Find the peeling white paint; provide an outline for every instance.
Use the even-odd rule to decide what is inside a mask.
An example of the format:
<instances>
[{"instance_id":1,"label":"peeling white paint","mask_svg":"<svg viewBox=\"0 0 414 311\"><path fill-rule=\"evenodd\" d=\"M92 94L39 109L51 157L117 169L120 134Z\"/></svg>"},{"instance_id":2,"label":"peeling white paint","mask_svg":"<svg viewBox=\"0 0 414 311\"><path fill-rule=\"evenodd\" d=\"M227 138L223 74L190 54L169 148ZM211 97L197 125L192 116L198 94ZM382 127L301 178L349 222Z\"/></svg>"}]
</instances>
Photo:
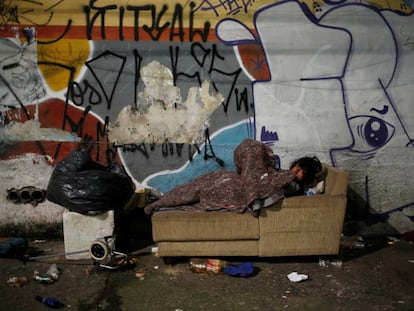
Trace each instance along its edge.
<instances>
[{"instance_id":1,"label":"peeling white paint","mask_svg":"<svg viewBox=\"0 0 414 311\"><path fill-rule=\"evenodd\" d=\"M140 71L145 85L145 90L139 93L137 107L127 106L120 112L115 122L108 127L110 141L117 143L163 143L167 141L171 143L202 143L204 139L204 131L209 125L209 119L212 113L220 106L224 99L220 93L209 94L210 85L209 81L204 81L200 87L193 87L189 89L187 100L182 102L179 88L173 86L173 76L170 70L158 62L154 61Z\"/></svg>"},{"instance_id":2,"label":"peeling white paint","mask_svg":"<svg viewBox=\"0 0 414 311\"><path fill-rule=\"evenodd\" d=\"M20 189L26 186L33 186L40 189L47 189L48 182L53 170L52 166L48 165L48 159L44 156L37 155L28 153L23 156L7 160L0 161L1 172L0 177L0 189L1 193L0 198L0 227L13 225L18 226L23 229L27 226L45 224L62 224L62 215L64 208L47 200L34 207L29 203L23 204L17 204L7 200L7 189L15 188Z\"/></svg>"},{"instance_id":3,"label":"peeling white paint","mask_svg":"<svg viewBox=\"0 0 414 311\"><path fill-rule=\"evenodd\" d=\"M29 120L23 123L17 122L13 122L4 127L0 127L0 141L62 141L79 142L81 139L77 136L75 134L54 128L41 128L41 122L34 120Z\"/></svg>"}]
</instances>

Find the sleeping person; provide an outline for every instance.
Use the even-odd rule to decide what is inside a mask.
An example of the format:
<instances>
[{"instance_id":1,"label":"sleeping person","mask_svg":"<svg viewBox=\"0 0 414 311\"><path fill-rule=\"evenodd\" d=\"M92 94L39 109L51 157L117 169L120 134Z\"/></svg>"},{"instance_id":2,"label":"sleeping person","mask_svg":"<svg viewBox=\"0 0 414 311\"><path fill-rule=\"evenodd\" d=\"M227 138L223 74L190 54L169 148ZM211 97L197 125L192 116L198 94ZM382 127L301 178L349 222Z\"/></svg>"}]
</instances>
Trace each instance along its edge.
<instances>
[{"instance_id":1,"label":"sleeping person","mask_svg":"<svg viewBox=\"0 0 414 311\"><path fill-rule=\"evenodd\" d=\"M286 196L304 194L303 190L306 186L322 168L321 164L316 157L311 158L307 157L296 160L289 170L279 170L275 168L275 156L271 148L259 141L245 138L234 150L234 161L237 172L226 170L211 172L200 176L188 183L176 187L163 195L156 201L151 203L144 208L145 212L149 215L156 211L174 209L192 211L231 211L239 213L250 211L254 216L258 216L260 209L276 202Z\"/></svg>"}]
</instances>

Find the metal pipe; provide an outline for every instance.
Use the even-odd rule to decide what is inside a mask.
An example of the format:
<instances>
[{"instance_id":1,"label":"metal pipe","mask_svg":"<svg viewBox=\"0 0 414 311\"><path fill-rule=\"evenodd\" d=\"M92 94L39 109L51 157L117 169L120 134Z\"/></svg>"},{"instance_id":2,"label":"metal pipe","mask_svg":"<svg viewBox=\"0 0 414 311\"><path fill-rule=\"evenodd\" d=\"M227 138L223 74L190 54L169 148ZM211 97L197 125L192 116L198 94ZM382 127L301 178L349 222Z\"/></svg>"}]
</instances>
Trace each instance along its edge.
<instances>
[{"instance_id":1,"label":"metal pipe","mask_svg":"<svg viewBox=\"0 0 414 311\"><path fill-rule=\"evenodd\" d=\"M77 251L64 253L54 254L38 256L30 257L27 259L29 260L44 259L58 257L62 257L64 256L77 254L89 252L89 250L83 250L81 251Z\"/></svg>"}]
</instances>

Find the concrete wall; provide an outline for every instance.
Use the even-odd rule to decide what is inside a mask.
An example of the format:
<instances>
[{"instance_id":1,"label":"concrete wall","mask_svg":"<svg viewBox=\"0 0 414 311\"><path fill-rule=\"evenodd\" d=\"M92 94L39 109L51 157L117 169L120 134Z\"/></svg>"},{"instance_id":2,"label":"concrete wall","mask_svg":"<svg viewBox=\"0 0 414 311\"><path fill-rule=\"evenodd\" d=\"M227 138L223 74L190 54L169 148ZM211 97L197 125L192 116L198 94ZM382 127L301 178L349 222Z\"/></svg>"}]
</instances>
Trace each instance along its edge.
<instances>
[{"instance_id":1,"label":"concrete wall","mask_svg":"<svg viewBox=\"0 0 414 311\"><path fill-rule=\"evenodd\" d=\"M350 173L349 211L371 224L386 224L401 233L414 230L413 135L414 128L413 89L414 33L413 1L322 1L161 1L90 1L72 0L54 3L9 1L2 6L0 36L0 229L41 232L61 223L62 207L46 200L38 204L17 203L7 199L8 190L31 186L45 189L54 165L79 146L88 147L94 160L106 165L113 160L123 164L138 187L152 187L163 192L209 171L233 168L232 151L246 137L266 142L279 157L281 168L287 168L293 159L306 155L313 155Z\"/></svg>"}]
</instances>

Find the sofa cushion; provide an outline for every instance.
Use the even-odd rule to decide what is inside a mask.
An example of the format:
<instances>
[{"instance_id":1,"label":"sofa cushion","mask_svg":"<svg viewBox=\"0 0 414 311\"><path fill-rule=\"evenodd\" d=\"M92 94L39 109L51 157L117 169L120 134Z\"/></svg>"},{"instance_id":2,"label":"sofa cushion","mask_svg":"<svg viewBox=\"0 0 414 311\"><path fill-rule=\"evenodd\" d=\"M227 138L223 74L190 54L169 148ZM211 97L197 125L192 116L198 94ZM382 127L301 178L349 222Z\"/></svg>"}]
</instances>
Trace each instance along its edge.
<instances>
[{"instance_id":1,"label":"sofa cushion","mask_svg":"<svg viewBox=\"0 0 414 311\"><path fill-rule=\"evenodd\" d=\"M153 238L154 242L163 241L203 241L226 240L244 240L248 239L259 240L259 220L250 213L240 214L232 212L218 212L216 211L208 212L170 211L155 212L152 216Z\"/></svg>"}]
</instances>

